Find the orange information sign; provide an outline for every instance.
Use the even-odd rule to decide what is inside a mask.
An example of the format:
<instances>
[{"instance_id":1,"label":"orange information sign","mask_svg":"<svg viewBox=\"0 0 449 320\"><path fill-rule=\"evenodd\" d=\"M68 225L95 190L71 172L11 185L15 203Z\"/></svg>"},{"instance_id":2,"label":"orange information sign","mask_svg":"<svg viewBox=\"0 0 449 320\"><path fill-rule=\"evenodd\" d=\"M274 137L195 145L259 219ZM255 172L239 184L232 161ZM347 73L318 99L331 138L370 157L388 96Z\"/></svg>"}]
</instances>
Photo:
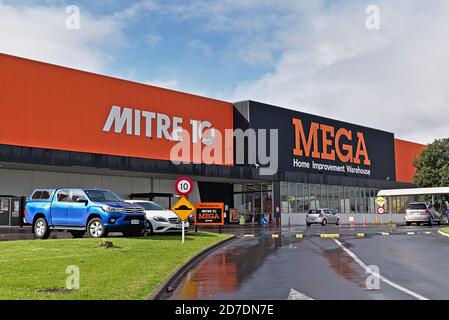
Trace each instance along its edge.
<instances>
[{"instance_id":1,"label":"orange information sign","mask_svg":"<svg viewBox=\"0 0 449 320\"><path fill-rule=\"evenodd\" d=\"M224 203L196 203L195 221L195 225L213 226L217 226L224 225Z\"/></svg>"}]
</instances>

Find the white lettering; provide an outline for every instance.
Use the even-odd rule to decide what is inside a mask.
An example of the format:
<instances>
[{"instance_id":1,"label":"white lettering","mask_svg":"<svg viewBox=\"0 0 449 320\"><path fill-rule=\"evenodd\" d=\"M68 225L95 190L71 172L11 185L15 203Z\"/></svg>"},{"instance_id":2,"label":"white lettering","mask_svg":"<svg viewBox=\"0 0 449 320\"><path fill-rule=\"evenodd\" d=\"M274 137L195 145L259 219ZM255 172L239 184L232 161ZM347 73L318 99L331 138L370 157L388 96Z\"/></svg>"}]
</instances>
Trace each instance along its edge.
<instances>
[{"instance_id":1,"label":"white lettering","mask_svg":"<svg viewBox=\"0 0 449 320\"><path fill-rule=\"evenodd\" d=\"M146 125L146 137L152 137L152 119L155 119L156 115L155 113L151 112L144 111L143 110L142 115L145 119Z\"/></svg>"},{"instance_id":2,"label":"white lettering","mask_svg":"<svg viewBox=\"0 0 449 320\"><path fill-rule=\"evenodd\" d=\"M194 144L198 143L198 121L194 120L190 120L190 122L192 129L192 143Z\"/></svg>"},{"instance_id":3,"label":"white lettering","mask_svg":"<svg viewBox=\"0 0 449 320\"><path fill-rule=\"evenodd\" d=\"M134 133L135 135L140 136L140 132L141 116L141 111L139 110L135 110L135 112Z\"/></svg>"},{"instance_id":4,"label":"white lettering","mask_svg":"<svg viewBox=\"0 0 449 320\"><path fill-rule=\"evenodd\" d=\"M162 134L166 140L171 140L171 137L168 130L169 130L171 124L170 123L170 119L167 115L163 114L158 114L157 117L157 138L162 138Z\"/></svg>"},{"instance_id":5,"label":"white lettering","mask_svg":"<svg viewBox=\"0 0 449 320\"><path fill-rule=\"evenodd\" d=\"M172 116L162 113L158 113L128 108L124 108L114 105L111 109L103 128L103 132L109 132L114 128L114 132L119 134L123 133L126 126L126 134L131 135L140 136L144 134L143 131L145 131L145 137L152 138L155 136L159 139L165 139L169 141L181 142L185 140L183 132L185 129L183 128L184 118L177 116ZM187 143L199 144L199 150L201 150L201 144L208 146L212 145L216 139L216 131L211 122L207 121L189 120L192 130L192 141L189 134ZM153 126L154 122L156 127Z\"/></svg>"},{"instance_id":6,"label":"white lettering","mask_svg":"<svg viewBox=\"0 0 449 320\"><path fill-rule=\"evenodd\" d=\"M132 109L124 108L122 114L120 106L113 106L103 129L104 132L109 132L111 128L113 123L115 123L115 127L114 131L117 133L121 133L125 124L126 124L126 133L131 136L132 132L132 120L133 114Z\"/></svg>"}]
</instances>

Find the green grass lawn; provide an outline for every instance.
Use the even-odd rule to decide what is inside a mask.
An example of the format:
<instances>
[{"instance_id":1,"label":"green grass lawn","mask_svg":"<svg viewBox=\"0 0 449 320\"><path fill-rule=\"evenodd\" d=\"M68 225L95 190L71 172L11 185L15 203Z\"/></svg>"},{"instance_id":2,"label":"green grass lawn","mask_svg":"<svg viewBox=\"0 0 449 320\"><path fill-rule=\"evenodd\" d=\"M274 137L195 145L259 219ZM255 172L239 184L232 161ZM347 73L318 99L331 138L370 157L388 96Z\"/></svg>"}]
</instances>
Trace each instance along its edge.
<instances>
[{"instance_id":1,"label":"green grass lawn","mask_svg":"<svg viewBox=\"0 0 449 320\"><path fill-rule=\"evenodd\" d=\"M449 234L449 227L443 227L445 228L440 228L441 231L445 233Z\"/></svg>"},{"instance_id":2,"label":"green grass lawn","mask_svg":"<svg viewBox=\"0 0 449 320\"><path fill-rule=\"evenodd\" d=\"M101 239L66 239L56 240L0 242L0 299L145 299L158 287L169 274L195 254L207 247L231 236L208 233L190 233L186 238L186 243L181 245L181 235L168 235L139 238L107 238L113 242L114 247L106 249L99 247ZM66 269L70 264L78 267L80 271L80 289L75 291L54 293L44 293L40 291L59 289L64 289L67 276Z\"/></svg>"}]
</instances>

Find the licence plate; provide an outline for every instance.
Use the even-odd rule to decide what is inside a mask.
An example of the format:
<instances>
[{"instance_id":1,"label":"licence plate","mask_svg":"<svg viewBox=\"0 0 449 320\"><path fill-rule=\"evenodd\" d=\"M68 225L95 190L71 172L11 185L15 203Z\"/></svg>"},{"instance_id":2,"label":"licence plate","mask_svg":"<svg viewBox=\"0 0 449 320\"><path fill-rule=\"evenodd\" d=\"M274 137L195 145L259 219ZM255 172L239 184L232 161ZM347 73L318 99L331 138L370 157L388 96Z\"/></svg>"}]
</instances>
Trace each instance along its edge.
<instances>
[{"instance_id":1,"label":"licence plate","mask_svg":"<svg viewBox=\"0 0 449 320\"><path fill-rule=\"evenodd\" d=\"M176 227L177 229L181 229L182 231L182 224L178 224Z\"/></svg>"},{"instance_id":2,"label":"licence plate","mask_svg":"<svg viewBox=\"0 0 449 320\"><path fill-rule=\"evenodd\" d=\"M133 225L137 225L141 222L138 220L131 220L131 224Z\"/></svg>"}]
</instances>

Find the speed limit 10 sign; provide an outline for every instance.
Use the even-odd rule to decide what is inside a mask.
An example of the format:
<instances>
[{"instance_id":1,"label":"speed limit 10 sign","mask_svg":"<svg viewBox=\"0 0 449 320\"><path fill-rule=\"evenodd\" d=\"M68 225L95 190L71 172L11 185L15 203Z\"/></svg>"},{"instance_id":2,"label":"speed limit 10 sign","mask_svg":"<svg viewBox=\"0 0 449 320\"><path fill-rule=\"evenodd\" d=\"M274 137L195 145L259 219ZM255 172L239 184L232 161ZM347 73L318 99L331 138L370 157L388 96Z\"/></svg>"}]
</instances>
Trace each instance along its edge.
<instances>
[{"instance_id":1,"label":"speed limit 10 sign","mask_svg":"<svg viewBox=\"0 0 449 320\"><path fill-rule=\"evenodd\" d=\"M186 177L181 177L175 182L175 186L176 192L180 195L186 196L190 194L193 190L193 183L191 179Z\"/></svg>"},{"instance_id":2,"label":"speed limit 10 sign","mask_svg":"<svg viewBox=\"0 0 449 320\"><path fill-rule=\"evenodd\" d=\"M379 215L383 215L385 212L385 208L383 206L379 206L377 210L377 212Z\"/></svg>"}]
</instances>

